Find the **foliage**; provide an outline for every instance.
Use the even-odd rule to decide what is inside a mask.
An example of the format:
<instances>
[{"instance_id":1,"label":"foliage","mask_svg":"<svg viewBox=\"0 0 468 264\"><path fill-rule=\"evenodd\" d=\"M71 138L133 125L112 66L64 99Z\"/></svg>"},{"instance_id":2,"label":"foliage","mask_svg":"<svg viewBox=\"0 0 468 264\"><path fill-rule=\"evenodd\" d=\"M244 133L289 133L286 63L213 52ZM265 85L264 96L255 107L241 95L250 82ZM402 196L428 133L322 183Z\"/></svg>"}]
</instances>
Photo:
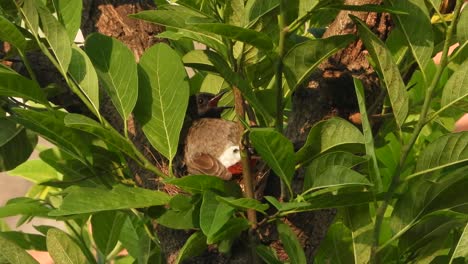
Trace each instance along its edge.
<instances>
[{"instance_id":1,"label":"foliage","mask_svg":"<svg viewBox=\"0 0 468 264\"><path fill-rule=\"evenodd\" d=\"M56 263L101 263L120 259L118 253L125 248L135 263L160 263L164 257L150 221L170 228L194 231L178 254L177 263L200 254L211 244L217 244L220 252L229 252L233 242L259 224L276 223L278 234L291 263L306 263L306 257L294 230L280 220L287 215L327 208L339 208L337 216L315 257L316 263L463 263L468 261L467 236L468 132L451 133L454 121L462 111L467 111L467 46L467 10L460 14L462 1L458 0L453 16L441 16L434 8L439 1L385 1L385 5L346 6L333 1L231 0L192 1L178 0L176 5L157 0L158 10L140 12L130 17L166 26L166 31L158 36L167 39L169 44L157 44L146 51L137 64L128 48L118 40L95 33L88 37L83 49L71 42L80 22L81 1L8 0L0 2L0 39L13 47L5 59L18 56L28 72L26 77L5 66L0 66L0 170L28 179L35 184L28 197L12 199L0 209L0 217L22 215L19 225L33 217L47 217L65 222L68 232L45 226L37 227L41 235L0 231L0 263L35 263L25 249L48 250ZM238 185L212 176L196 175L175 179L172 174L172 161L175 157L190 95L200 91L215 92L230 87L227 98L232 98L232 90L238 89L255 112L254 120L261 128L244 127L250 134L250 143L282 183L285 192L281 198L269 196L260 201L244 197ZM357 39L364 43L387 99L381 115L387 117L378 133L372 133L372 116L367 111L365 90L360 80L354 81L363 126L356 126L343 119L333 118L316 123L311 129L305 145L297 151L282 133L283 125L289 125L284 107L290 105L291 95L323 61ZM49 101L53 94L39 84L26 54L32 51L41 51L56 68L68 87L88 107L92 116L70 113ZM396 26L384 43L358 17L351 17L357 26L357 37L349 35L320 38L312 34L327 26L339 10L359 10L391 13ZM169 161L169 174L165 174L142 155L128 138L126 121L131 114L139 121L150 144ZM163 184L176 186L184 191L176 195L142 189L133 184L127 158L155 174ZM105 91L124 123L123 135L100 114L100 99ZM281 263L275 251L267 245L258 244L249 246L265 263ZM55 148L39 149L40 160L27 160L37 143L37 134L53 143ZM303 192L294 192L291 184L299 168L306 169ZM441 64L435 65L430 58L442 50ZM448 46L456 41L461 45L449 56ZM192 40L206 45L209 49L195 50ZM183 66L190 66L196 74L189 78ZM262 220L257 223L251 215L256 213Z\"/></svg>"}]
</instances>

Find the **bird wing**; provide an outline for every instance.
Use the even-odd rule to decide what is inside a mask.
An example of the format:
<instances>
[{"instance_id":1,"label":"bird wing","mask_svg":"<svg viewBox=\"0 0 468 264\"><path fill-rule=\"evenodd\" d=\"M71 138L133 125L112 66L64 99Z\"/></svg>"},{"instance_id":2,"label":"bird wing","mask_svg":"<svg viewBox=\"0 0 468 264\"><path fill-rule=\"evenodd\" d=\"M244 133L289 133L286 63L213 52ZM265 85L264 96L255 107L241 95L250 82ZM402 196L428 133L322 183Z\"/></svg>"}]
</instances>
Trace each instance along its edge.
<instances>
[{"instance_id":1,"label":"bird wing","mask_svg":"<svg viewBox=\"0 0 468 264\"><path fill-rule=\"evenodd\" d=\"M205 153L197 153L191 157L186 163L188 172L191 174L201 174L217 176L225 180L231 180L232 175L220 161L209 154Z\"/></svg>"}]
</instances>

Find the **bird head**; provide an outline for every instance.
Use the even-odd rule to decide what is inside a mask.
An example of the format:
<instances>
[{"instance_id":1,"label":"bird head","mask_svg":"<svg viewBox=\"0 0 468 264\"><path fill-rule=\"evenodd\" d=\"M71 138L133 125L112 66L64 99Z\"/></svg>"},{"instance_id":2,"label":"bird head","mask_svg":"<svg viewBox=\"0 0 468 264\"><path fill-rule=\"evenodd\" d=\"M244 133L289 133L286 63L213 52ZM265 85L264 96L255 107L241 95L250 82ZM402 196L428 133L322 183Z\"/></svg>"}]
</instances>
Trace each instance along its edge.
<instances>
[{"instance_id":1,"label":"bird head","mask_svg":"<svg viewBox=\"0 0 468 264\"><path fill-rule=\"evenodd\" d=\"M233 107L225 106L218 106L218 102L227 91L222 91L218 94L204 93L199 93L191 97L189 102L190 108L194 108L196 115L200 118L220 118L223 111Z\"/></svg>"}]
</instances>

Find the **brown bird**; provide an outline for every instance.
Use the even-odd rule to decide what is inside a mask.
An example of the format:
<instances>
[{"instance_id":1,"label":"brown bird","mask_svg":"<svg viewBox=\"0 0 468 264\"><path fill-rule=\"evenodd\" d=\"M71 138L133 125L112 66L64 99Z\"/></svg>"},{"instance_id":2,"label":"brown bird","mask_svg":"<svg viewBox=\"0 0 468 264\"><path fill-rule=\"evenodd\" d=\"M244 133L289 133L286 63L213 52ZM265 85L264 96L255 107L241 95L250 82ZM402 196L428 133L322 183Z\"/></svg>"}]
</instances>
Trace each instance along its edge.
<instances>
[{"instance_id":1,"label":"brown bird","mask_svg":"<svg viewBox=\"0 0 468 264\"><path fill-rule=\"evenodd\" d=\"M187 167L188 172L192 174L200 174L217 176L225 180L230 180L232 175L228 168L240 162L240 152L238 142L240 134L237 124L231 121L221 119L221 115L222 111L230 107L218 107L218 102L225 92L222 92L216 95L205 93L198 94L191 98L189 105L195 108L196 116L192 115L193 122L189 129L185 142L185 146L184 161Z\"/></svg>"}]
</instances>

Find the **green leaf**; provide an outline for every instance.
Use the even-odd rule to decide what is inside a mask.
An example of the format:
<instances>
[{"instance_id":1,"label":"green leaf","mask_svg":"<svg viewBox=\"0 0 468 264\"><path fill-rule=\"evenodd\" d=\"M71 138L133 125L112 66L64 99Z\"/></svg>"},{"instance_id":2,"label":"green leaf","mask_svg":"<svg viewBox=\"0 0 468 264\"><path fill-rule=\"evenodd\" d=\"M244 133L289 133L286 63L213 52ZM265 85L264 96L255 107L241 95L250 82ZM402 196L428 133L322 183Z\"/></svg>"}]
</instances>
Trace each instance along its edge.
<instances>
[{"instance_id":1,"label":"green leaf","mask_svg":"<svg viewBox=\"0 0 468 264\"><path fill-rule=\"evenodd\" d=\"M169 204L169 208L157 207L150 208L149 212L152 217L155 218L158 224L174 229L193 229L201 227L199 222L200 218L200 212L201 196L199 195L188 196L182 195L176 195L170 200Z\"/></svg>"},{"instance_id":2,"label":"green leaf","mask_svg":"<svg viewBox=\"0 0 468 264\"><path fill-rule=\"evenodd\" d=\"M58 16L60 21L66 29L70 41L74 41L81 24L81 13L83 8L83 4L81 0L54 0L55 5Z\"/></svg>"},{"instance_id":3,"label":"green leaf","mask_svg":"<svg viewBox=\"0 0 468 264\"><path fill-rule=\"evenodd\" d=\"M371 248L373 240L373 229L374 225L369 211L369 205L365 204L360 206L355 206L343 209L345 216L345 224L350 230L352 239L353 247L354 263L369 263L369 259L371 255Z\"/></svg>"},{"instance_id":4,"label":"green leaf","mask_svg":"<svg viewBox=\"0 0 468 264\"><path fill-rule=\"evenodd\" d=\"M352 154L348 152L332 152L323 155L313 160L307 168L305 172L304 179L303 192L311 188L313 183L313 180L321 174L328 168L335 165L340 165L349 168L351 168L366 161L366 159Z\"/></svg>"},{"instance_id":5,"label":"green leaf","mask_svg":"<svg viewBox=\"0 0 468 264\"><path fill-rule=\"evenodd\" d=\"M457 25L456 30L456 34L458 42L458 43L462 44L461 45L467 41L468 41L468 11L467 13L465 9L464 12L461 12Z\"/></svg>"},{"instance_id":6,"label":"green leaf","mask_svg":"<svg viewBox=\"0 0 468 264\"><path fill-rule=\"evenodd\" d=\"M468 261L468 223L467 223L459 240L456 246L449 263L452 264L455 259L459 258L463 258L465 262L467 259Z\"/></svg>"},{"instance_id":7,"label":"green leaf","mask_svg":"<svg viewBox=\"0 0 468 264\"><path fill-rule=\"evenodd\" d=\"M407 179L423 174L468 161L468 150L466 147L468 143L468 132L461 132L459 133L453 133L442 136L427 146L418 158L417 161L415 172L406 178Z\"/></svg>"},{"instance_id":8,"label":"green leaf","mask_svg":"<svg viewBox=\"0 0 468 264\"><path fill-rule=\"evenodd\" d=\"M261 244L257 246L256 245L256 249L257 255L259 255L265 263L270 264L279 264L284 263L279 260L278 259L276 255L274 250L271 248Z\"/></svg>"},{"instance_id":9,"label":"green leaf","mask_svg":"<svg viewBox=\"0 0 468 264\"><path fill-rule=\"evenodd\" d=\"M50 228L47 233L47 247L50 255L56 264L66 264L87 263L87 260L85 256L82 252L80 248L70 236L66 233L56 228Z\"/></svg>"},{"instance_id":10,"label":"green leaf","mask_svg":"<svg viewBox=\"0 0 468 264\"><path fill-rule=\"evenodd\" d=\"M110 97L112 102L123 120L126 121L135 106L138 95L138 86L137 65L134 56L127 46L121 42L110 37L102 35L98 33L94 33L87 37L85 45L85 50L92 62L96 70L102 85Z\"/></svg>"},{"instance_id":11,"label":"green leaf","mask_svg":"<svg viewBox=\"0 0 468 264\"><path fill-rule=\"evenodd\" d=\"M260 49L266 50L270 50L274 47L272 41L269 36L262 32L258 32L253 30L225 24L217 23L200 23L194 24L195 28L196 28L202 31L217 34L224 37L243 42L251 45Z\"/></svg>"},{"instance_id":12,"label":"green leaf","mask_svg":"<svg viewBox=\"0 0 468 264\"><path fill-rule=\"evenodd\" d=\"M280 221L277 221L277 229L281 242L283 243L284 249L288 255L291 264L300 264L307 263L306 259L305 254L300 244L296 235L289 226L284 223Z\"/></svg>"},{"instance_id":13,"label":"green leaf","mask_svg":"<svg viewBox=\"0 0 468 264\"><path fill-rule=\"evenodd\" d=\"M366 108L366 103L364 91L364 87L361 81L355 78L353 78L360 111L361 115L362 125L365 143L366 153L371 159L373 161L369 165L369 169L372 182L375 184L376 192L378 193L382 192L382 182L375 150L374 143L372 128L369 121Z\"/></svg>"},{"instance_id":14,"label":"green leaf","mask_svg":"<svg viewBox=\"0 0 468 264\"><path fill-rule=\"evenodd\" d=\"M333 36L328 38L309 40L301 43L291 48L284 58L284 65L285 67L284 72L289 86L293 90L297 87L302 84L305 79L309 77L311 72L319 66L321 62L339 50L346 47L350 43L355 40L355 36L351 35L340 35L338 36Z\"/></svg>"},{"instance_id":15,"label":"green leaf","mask_svg":"<svg viewBox=\"0 0 468 264\"><path fill-rule=\"evenodd\" d=\"M0 95L3 96L14 97L18 97L23 98L27 100L31 100L48 106L48 101L40 87L37 83L25 77L24 77L13 71L9 70L0 69L0 79L2 80L0 83Z\"/></svg>"},{"instance_id":16,"label":"green leaf","mask_svg":"<svg viewBox=\"0 0 468 264\"><path fill-rule=\"evenodd\" d=\"M71 47L71 43L67 33L64 28L57 20L48 10L45 6L40 5L37 9L41 22L41 28L44 34L46 42L47 42L55 58L59 64L61 73L64 74L68 71L68 69L72 55Z\"/></svg>"},{"instance_id":17,"label":"green leaf","mask_svg":"<svg viewBox=\"0 0 468 264\"><path fill-rule=\"evenodd\" d=\"M331 225L324 240L320 244L320 246L315 257L315 261L318 263L338 263L340 264L353 263L354 255L352 249L351 237L351 233L347 227L341 222L336 221L333 225Z\"/></svg>"},{"instance_id":18,"label":"green leaf","mask_svg":"<svg viewBox=\"0 0 468 264\"><path fill-rule=\"evenodd\" d=\"M91 219L92 229L93 230L92 235L97 247L104 256L107 256L114 249L117 244L120 234L122 228L124 223L128 216L122 212L116 211L102 211L104 212L99 212L93 215Z\"/></svg>"},{"instance_id":19,"label":"green leaf","mask_svg":"<svg viewBox=\"0 0 468 264\"><path fill-rule=\"evenodd\" d=\"M19 123L42 136L68 153L77 159L83 161L83 157L89 153L89 143L91 139L88 135L71 129L65 126L64 121L63 122L66 113L59 111L39 111L27 110L19 108L14 108L13 110L15 114L14 119Z\"/></svg>"},{"instance_id":20,"label":"green leaf","mask_svg":"<svg viewBox=\"0 0 468 264\"><path fill-rule=\"evenodd\" d=\"M459 102L463 101L468 95L468 60L461 64L460 66L451 76L444 87L442 92L441 105L442 108L447 108L454 105Z\"/></svg>"},{"instance_id":21,"label":"green leaf","mask_svg":"<svg viewBox=\"0 0 468 264\"><path fill-rule=\"evenodd\" d=\"M91 109L96 116L100 119L99 106L99 87L97 74L89 58L83 50L74 45L72 48L72 56L71 61L69 67L69 73L71 77L79 88L81 92L89 103L92 105L93 109Z\"/></svg>"},{"instance_id":22,"label":"green leaf","mask_svg":"<svg viewBox=\"0 0 468 264\"><path fill-rule=\"evenodd\" d=\"M0 236L0 248L2 249L0 252L0 259L4 261L6 261L6 263L17 264L39 264L36 260L23 249L17 245L13 242L7 239Z\"/></svg>"},{"instance_id":23,"label":"green leaf","mask_svg":"<svg viewBox=\"0 0 468 264\"><path fill-rule=\"evenodd\" d=\"M185 54L183 58L183 62L185 66L190 67L201 70L207 71L216 72L216 69L210 59L207 53L202 50L193 50Z\"/></svg>"},{"instance_id":24,"label":"green leaf","mask_svg":"<svg viewBox=\"0 0 468 264\"><path fill-rule=\"evenodd\" d=\"M207 240L207 244L211 244L224 240L237 238L240 234L243 231L249 228L250 227L249 223L246 219L242 218L231 218L219 231L213 235Z\"/></svg>"},{"instance_id":25,"label":"green leaf","mask_svg":"<svg viewBox=\"0 0 468 264\"><path fill-rule=\"evenodd\" d=\"M107 189L99 188L80 187L74 186L66 189L67 194L64 198L62 203L59 209L58 209L48 214L52 216L57 216L88 213L113 210L133 208L141 208L158 205L163 205L169 202L170 196L163 192L144 189L136 187L130 187L123 185L115 185L111 190Z\"/></svg>"},{"instance_id":26,"label":"green leaf","mask_svg":"<svg viewBox=\"0 0 468 264\"><path fill-rule=\"evenodd\" d=\"M49 181L54 180L58 180L62 178L59 172L42 160L37 159L35 160L29 160L23 163L14 169L8 172L9 175L14 176L19 176L28 180L36 184L38 184Z\"/></svg>"},{"instance_id":27,"label":"green leaf","mask_svg":"<svg viewBox=\"0 0 468 264\"><path fill-rule=\"evenodd\" d=\"M384 83L387 90L397 125L401 130L408 113L408 95L406 92L406 88L397 66L393 60L392 55L383 42L366 26L364 22L353 16L352 17L353 21L356 23L359 35L375 64L376 69L382 82Z\"/></svg>"},{"instance_id":28,"label":"green leaf","mask_svg":"<svg viewBox=\"0 0 468 264\"><path fill-rule=\"evenodd\" d=\"M228 195L226 196L240 197L242 196L242 192L238 184L234 184L231 182L225 181L217 177L205 175L190 175L182 178L166 180L166 183L178 186L184 190L193 193L203 193L208 190L216 191Z\"/></svg>"},{"instance_id":29,"label":"green leaf","mask_svg":"<svg viewBox=\"0 0 468 264\"><path fill-rule=\"evenodd\" d=\"M31 234L18 231L9 231L5 232L0 232L0 237L9 240L13 242L22 248L28 250L47 251L46 244L46 240L45 236L36 234Z\"/></svg>"},{"instance_id":30,"label":"green leaf","mask_svg":"<svg viewBox=\"0 0 468 264\"><path fill-rule=\"evenodd\" d=\"M208 32L202 32L198 29L192 24L185 23L192 17L200 17L192 13L189 13L178 11L175 12L170 10L148 10L144 11L129 16L131 17L147 21L164 26L175 29L179 29L179 32L170 34L173 39L174 35L178 35L181 37L186 37L202 43L216 50L222 54L227 54L226 47L222 40L219 36L212 34ZM167 32L162 34L163 37L168 37Z\"/></svg>"},{"instance_id":31,"label":"green leaf","mask_svg":"<svg viewBox=\"0 0 468 264\"><path fill-rule=\"evenodd\" d=\"M224 18L225 23L228 24L240 27L243 27L245 22L244 18L245 10L244 4L244 0L231 0L233 1L228 1L225 3Z\"/></svg>"},{"instance_id":32,"label":"green leaf","mask_svg":"<svg viewBox=\"0 0 468 264\"><path fill-rule=\"evenodd\" d=\"M402 14L404 15L395 14L392 16L403 34L406 45L410 50L419 67L423 73L431 58L434 44L432 27L430 19L425 5L425 1L421 0L397 1L393 0L388 2L390 2L393 8L404 10L409 14Z\"/></svg>"},{"instance_id":33,"label":"green leaf","mask_svg":"<svg viewBox=\"0 0 468 264\"><path fill-rule=\"evenodd\" d=\"M221 229L232 217L234 210L234 208L230 206L225 203L220 202L216 200L216 195L212 192L208 191L203 194L203 199L200 210L200 227L203 232L207 237L208 241L210 241L213 235Z\"/></svg>"},{"instance_id":34,"label":"green leaf","mask_svg":"<svg viewBox=\"0 0 468 264\"><path fill-rule=\"evenodd\" d=\"M51 209L45 206L41 201L24 197L16 198L8 201L7 204L0 208L0 218L18 215L46 216Z\"/></svg>"},{"instance_id":35,"label":"green leaf","mask_svg":"<svg viewBox=\"0 0 468 264\"><path fill-rule=\"evenodd\" d=\"M249 24L252 25L259 19L263 16L279 6L280 1L278 0L248 0L245 6L245 24Z\"/></svg>"},{"instance_id":36,"label":"green leaf","mask_svg":"<svg viewBox=\"0 0 468 264\"><path fill-rule=\"evenodd\" d=\"M339 118L333 118L316 123L309 132L305 145L296 153L296 163L301 164L307 163L309 161L318 154L339 146L344 147L355 147L356 145L360 148L363 143L364 145L364 139L362 133L356 127L346 120Z\"/></svg>"},{"instance_id":37,"label":"green leaf","mask_svg":"<svg viewBox=\"0 0 468 264\"><path fill-rule=\"evenodd\" d=\"M139 93L138 104L135 110L135 116L142 127L143 131L152 145L163 155L171 161L177 152L179 137L188 104L188 99L190 90L186 73L179 55L166 44L157 44L148 49L141 57L138 70L139 74Z\"/></svg>"},{"instance_id":38,"label":"green leaf","mask_svg":"<svg viewBox=\"0 0 468 264\"><path fill-rule=\"evenodd\" d=\"M8 119L0 118L0 125L2 132L0 132L0 171L5 171L13 169L24 162L29 158L35 147L38 139L36 134L28 130L23 127L16 127L16 124Z\"/></svg>"},{"instance_id":39,"label":"green leaf","mask_svg":"<svg viewBox=\"0 0 468 264\"><path fill-rule=\"evenodd\" d=\"M14 24L4 17L0 15L0 39L4 41L9 43L15 47L22 53L23 53L26 48L27 43L26 39L23 35Z\"/></svg>"},{"instance_id":40,"label":"green leaf","mask_svg":"<svg viewBox=\"0 0 468 264\"><path fill-rule=\"evenodd\" d=\"M337 188L356 186L363 185L372 185L365 176L347 167L339 165L336 165L329 167L322 173L318 175L313 179L311 188L305 192L310 192L319 189L324 188L328 188L332 187Z\"/></svg>"},{"instance_id":41,"label":"green leaf","mask_svg":"<svg viewBox=\"0 0 468 264\"><path fill-rule=\"evenodd\" d=\"M123 152L130 157L137 160L134 149L130 142L112 128L107 129L97 122L85 116L78 114L67 114L64 119L64 124L68 127L84 131L94 135L100 138L109 144Z\"/></svg>"},{"instance_id":42,"label":"green leaf","mask_svg":"<svg viewBox=\"0 0 468 264\"><path fill-rule=\"evenodd\" d=\"M177 264L181 263L186 259L197 256L204 252L205 251L207 247L206 242L206 237L202 232L198 231L198 232L193 233L187 240L184 245L180 250L177 259L175 263Z\"/></svg>"},{"instance_id":43,"label":"green leaf","mask_svg":"<svg viewBox=\"0 0 468 264\"><path fill-rule=\"evenodd\" d=\"M256 150L267 163L286 185L291 193L291 182L295 172L294 149L292 143L284 136L276 131L261 129L253 129L249 135L252 144Z\"/></svg>"},{"instance_id":44,"label":"green leaf","mask_svg":"<svg viewBox=\"0 0 468 264\"><path fill-rule=\"evenodd\" d=\"M151 240L148 235L145 229L145 225L136 215L132 215L126 218L124 223L121 229L119 240L132 257L133 256L137 261L137 263L148 263L149 256L150 252Z\"/></svg>"},{"instance_id":45,"label":"green leaf","mask_svg":"<svg viewBox=\"0 0 468 264\"><path fill-rule=\"evenodd\" d=\"M38 35L39 21L39 17L36 5L37 5L36 1L32 1L28 0L30 1L24 1L24 3L20 10L28 28L32 31L33 34L37 36Z\"/></svg>"},{"instance_id":46,"label":"green leaf","mask_svg":"<svg viewBox=\"0 0 468 264\"><path fill-rule=\"evenodd\" d=\"M216 198L218 201L223 202L231 206L232 207L245 210L248 209L253 209L264 214L265 214L265 211L269 208L269 204L263 204L257 200L249 198L242 198L236 199L227 197L223 197L217 196Z\"/></svg>"}]
</instances>

